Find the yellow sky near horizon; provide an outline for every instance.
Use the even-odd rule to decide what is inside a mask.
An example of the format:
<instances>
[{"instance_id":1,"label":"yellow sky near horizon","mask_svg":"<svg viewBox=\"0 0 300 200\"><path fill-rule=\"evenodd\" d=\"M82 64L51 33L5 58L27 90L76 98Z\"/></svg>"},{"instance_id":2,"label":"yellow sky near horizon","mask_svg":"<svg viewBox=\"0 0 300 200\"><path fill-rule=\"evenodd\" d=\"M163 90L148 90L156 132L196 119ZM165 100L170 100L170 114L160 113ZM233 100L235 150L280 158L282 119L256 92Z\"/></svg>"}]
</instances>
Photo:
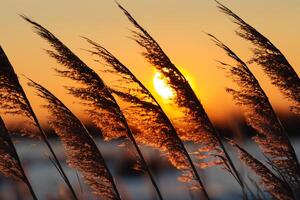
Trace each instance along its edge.
<instances>
[{"instance_id":1,"label":"yellow sky near horizon","mask_svg":"<svg viewBox=\"0 0 300 200\"><path fill-rule=\"evenodd\" d=\"M92 0L88 1L66 0L41 1L35 0L3 0L0 4L0 43L21 79L21 81L39 116L44 119L45 111L39 107L40 101L34 96L34 92L25 85L23 74L42 84L60 98L76 113L81 114L83 108L74 103L75 99L68 96L62 86L69 83L64 79L57 77L52 68L60 66L42 50L49 47L45 41L33 33L31 26L19 17L18 14L24 14L47 28L59 38L90 66L101 75L99 63L94 62L95 58L83 50L91 48L80 36L86 36L98 42L108 49L134 72L137 77L150 89L162 104L164 103L157 93L153 86L154 70L144 59L140 54L141 50L133 41L127 38L130 34L129 29L133 28L121 11L116 6L113 0ZM148 0L140 1L136 0L124 1L119 1L159 43L176 66L191 80L193 88L210 116L214 120L226 121L232 118L237 110L230 96L223 90L227 86L234 86L222 70L218 69L215 60L230 61L223 51L217 48L203 32L208 32L215 35L245 60L249 59L251 45L234 34L236 27L225 15L219 12L214 1L210 0L188 0L184 1L174 0ZM233 1L226 0L222 2L270 39L286 56L299 75L300 58L299 54L300 42L299 38L300 30L300 1L296 0L278 1L271 0ZM287 110L288 104L277 89L270 85L270 81L257 66L251 64L251 68L265 90L276 110ZM169 114L173 112L168 106L163 106ZM105 81L109 84L110 78L104 75Z\"/></svg>"}]
</instances>

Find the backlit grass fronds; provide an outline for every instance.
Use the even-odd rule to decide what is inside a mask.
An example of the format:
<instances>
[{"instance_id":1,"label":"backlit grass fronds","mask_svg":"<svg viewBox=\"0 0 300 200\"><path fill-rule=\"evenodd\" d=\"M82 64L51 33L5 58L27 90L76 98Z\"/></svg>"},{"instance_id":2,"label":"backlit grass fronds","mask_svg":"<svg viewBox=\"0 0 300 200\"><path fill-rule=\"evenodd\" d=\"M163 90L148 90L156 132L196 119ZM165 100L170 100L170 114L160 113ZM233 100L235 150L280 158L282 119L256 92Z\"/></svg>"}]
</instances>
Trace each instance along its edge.
<instances>
[{"instance_id":1,"label":"backlit grass fronds","mask_svg":"<svg viewBox=\"0 0 300 200\"><path fill-rule=\"evenodd\" d=\"M190 164L191 160L189 161L188 155L183 145L175 135L174 137L174 132L171 128L166 122L162 113L158 112L158 105L142 100L132 94L124 92L111 89L111 91L115 94L125 102L127 103L127 107L123 109L125 109L124 114L130 126L132 127L133 133L137 141L142 144L147 145L151 147L156 148L166 155L171 164L182 172L181 177L180 175L179 180L183 182L188 182L192 183L192 189L198 189L205 190L201 180L200 184L197 184L200 178L200 177L193 172L197 172L195 167L193 170Z\"/></svg>"},{"instance_id":2,"label":"backlit grass fronds","mask_svg":"<svg viewBox=\"0 0 300 200\"><path fill-rule=\"evenodd\" d=\"M133 24L140 32L133 31L135 41L146 50L143 53L144 57L160 72L165 76L169 86L176 92L176 98L174 99L180 108L185 109L186 113L186 121L190 122L190 127L192 127L192 130L188 130L181 133L181 138L185 140L190 140L201 144L202 142L204 147L208 147L208 151L212 152L214 149L217 155L221 151L217 149L219 147L218 142L214 136L212 135L213 129L205 112L204 109L198 100L192 89L185 78L172 62L170 60L160 47L158 43L142 28L124 8L119 5L119 6L128 18Z\"/></svg>"},{"instance_id":3,"label":"backlit grass fronds","mask_svg":"<svg viewBox=\"0 0 300 200\"><path fill-rule=\"evenodd\" d=\"M56 69L57 72L62 76L75 81L81 84L81 86L73 87L68 88L70 93L81 100L86 106L91 119L102 131L106 139L115 139L124 136L128 138L135 148L138 155L141 166L148 174L155 189L160 199L163 199L155 180L134 137L120 108L108 87L107 88L102 79L66 46L49 31L37 23L23 16L25 20L32 24L37 33L51 45L54 50L55 51L47 50L48 54L55 59L67 69L64 71Z\"/></svg>"},{"instance_id":4,"label":"backlit grass fronds","mask_svg":"<svg viewBox=\"0 0 300 200\"><path fill-rule=\"evenodd\" d=\"M177 129L181 139L187 141L191 141L201 145L201 149L198 150L202 155L200 156L206 158L213 160L210 162L202 162L200 167L215 166L221 166L229 171L237 179L240 184L243 184L241 179L223 145L219 134L214 128L203 107L187 80L172 62L159 45L144 28L140 26L136 20L132 17L128 11L118 4L119 7L124 13L132 24L136 27L137 31L133 31L133 38L144 50L142 54L152 66L154 66L165 78L169 87L173 89L176 95L172 100L175 102L178 107L183 111L185 115L182 119L180 125ZM184 128L180 127L184 126Z\"/></svg>"},{"instance_id":5,"label":"backlit grass fronds","mask_svg":"<svg viewBox=\"0 0 300 200\"><path fill-rule=\"evenodd\" d=\"M292 200L294 199L292 190L289 188L288 184L275 175L275 174L262 163L255 158L251 155L245 150L237 144L233 144L238 150L240 159L252 170L253 170L258 177L259 177L259 181L260 183L273 198L273 199L282 200Z\"/></svg>"},{"instance_id":6,"label":"backlit grass fronds","mask_svg":"<svg viewBox=\"0 0 300 200\"><path fill-rule=\"evenodd\" d=\"M217 2L219 10L232 18L233 22L239 26L239 30L236 31L237 35L251 42L255 47L252 51L253 51L253 56L249 63L256 63L260 65L264 71L269 77L274 85L278 87L288 100L292 102L291 108L296 114L300 115L300 81L299 77L296 72L286 58L282 53L271 41L242 19L228 8L221 4L222 3Z\"/></svg>"},{"instance_id":7,"label":"backlit grass fronds","mask_svg":"<svg viewBox=\"0 0 300 200\"><path fill-rule=\"evenodd\" d=\"M29 189L32 195L33 199L37 199L29 182L22 167L21 163L14 145L10 137L8 130L7 130L3 121L1 117L0 118L0 173L5 176L25 183Z\"/></svg>"},{"instance_id":8,"label":"backlit grass fronds","mask_svg":"<svg viewBox=\"0 0 300 200\"><path fill-rule=\"evenodd\" d=\"M133 73L112 54L102 46L96 43L88 39L87 40L94 48L94 50L89 52L98 56L104 60L107 67L106 72L118 75L118 80L119 85L115 88L110 90L128 104L124 104L125 116L130 125L135 129L134 133L137 140L139 142L152 147L157 148L162 152L167 154L169 161L178 169L184 172L184 175L180 179L187 181L194 180L199 178L196 170L182 142L179 138L175 129L159 104L150 92L137 78ZM203 187L201 180L200 181L200 186ZM123 87L118 87L120 84Z\"/></svg>"},{"instance_id":9,"label":"backlit grass fronds","mask_svg":"<svg viewBox=\"0 0 300 200\"><path fill-rule=\"evenodd\" d=\"M63 103L44 87L31 80L28 84L36 89L38 95L46 101L45 107L51 114L49 123L61 140L64 146L67 157L67 163L79 171L82 175L85 181L91 188L94 194L102 198L109 199L119 200L121 199L118 192L111 174L107 166L101 153L85 127L81 122Z\"/></svg>"},{"instance_id":10,"label":"backlit grass fronds","mask_svg":"<svg viewBox=\"0 0 300 200\"><path fill-rule=\"evenodd\" d=\"M51 146L46 135L39 122L24 91L13 68L4 52L0 46L0 107L6 113L17 115L25 116L28 121L25 126L36 128L39 130L37 131L25 130L24 134L30 137L41 138L45 143L49 149L54 159L54 161L59 169L62 177L68 186L72 193L74 198L77 199L76 195L67 177L56 156L54 151Z\"/></svg>"},{"instance_id":11,"label":"backlit grass fronds","mask_svg":"<svg viewBox=\"0 0 300 200\"><path fill-rule=\"evenodd\" d=\"M81 84L79 87L68 87L69 92L76 97L82 100L82 102L86 105L88 113L95 124L102 130L104 137L108 140L117 138L125 135L126 129L124 126L124 120L111 94L100 77L79 58L66 46L50 32L40 25L23 16L23 18L34 26L36 33L49 42L49 44L53 47L54 51L50 50L46 50L49 55L55 59L61 64L65 66L66 70L62 70L56 69L57 73L63 77L69 78Z\"/></svg>"},{"instance_id":12,"label":"backlit grass fronds","mask_svg":"<svg viewBox=\"0 0 300 200\"><path fill-rule=\"evenodd\" d=\"M0 173L7 177L10 177L15 179L16 180L20 181L24 181L24 177L21 168L23 168L19 165L17 155L12 142L9 135L8 131L5 126L3 121L0 117Z\"/></svg>"},{"instance_id":13,"label":"backlit grass fronds","mask_svg":"<svg viewBox=\"0 0 300 200\"><path fill-rule=\"evenodd\" d=\"M20 84L17 76L9 60L6 55L1 46L0 47L0 108L5 114L20 115L24 116L29 123L29 128L30 125L35 126L34 120L32 116L32 112L24 97L25 94ZM37 136L34 131L24 131L24 133L31 137L35 137Z\"/></svg>"},{"instance_id":14,"label":"backlit grass fronds","mask_svg":"<svg viewBox=\"0 0 300 200\"><path fill-rule=\"evenodd\" d=\"M250 125L257 131L257 135L253 139L258 144L262 151L268 158L272 166L290 185L294 189L300 188L300 169L297 157L287 135L286 131L277 117L266 95L257 80L248 67L233 51L214 36L210 35L213 41L229 55L236 63L235 66L220 62L228 72L229 76L238 84L238 90L231 89L227 89L227 92L231 94L236 103L244 109L245 116L248 123Z\"/></svg>"}]
</instances>

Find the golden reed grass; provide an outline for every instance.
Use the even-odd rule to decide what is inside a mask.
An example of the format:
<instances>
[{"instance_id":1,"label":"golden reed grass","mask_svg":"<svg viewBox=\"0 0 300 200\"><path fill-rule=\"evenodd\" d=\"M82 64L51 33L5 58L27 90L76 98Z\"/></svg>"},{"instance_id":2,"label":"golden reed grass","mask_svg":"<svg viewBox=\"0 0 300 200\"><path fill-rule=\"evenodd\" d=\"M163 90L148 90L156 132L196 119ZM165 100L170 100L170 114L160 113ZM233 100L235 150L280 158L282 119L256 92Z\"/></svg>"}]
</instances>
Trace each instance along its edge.
<instances>
[{"instance_id":1,"label":"golden reed grass","mask_svg":"<svg viewBox=\"0 0 300 200\"><path fill-rule=\"evenodd\" d=\"M253 56L249 63L255 63L261 66L264 71L269 77L273 85L279 88L285 97L292 103L291 110L295 113L300 116L300 81L299 77L296 72L283 54L271 41L250 25L233 12L228 8L222 4L216 1L221 12L232 18L233 22L239 26L239 30L236 31L236 34L245 39L251 42L255 47L252 51L253 52Z\"/></svg>"},{"instance_id":2,"label":"golden reed grass","mask_svg":"<svg viewBox=\"0 0 300 200\"><path fill-rule=\"evenodd\" d=\"M110 90L119 97L126 103L121 104L123 107L125 116L130 125L135 129L134 133L138 142L158 149L165 154L166 154L170 162L179 170L183 171L183 175L179 179L186 182L195 181L197 182L193 184L193 188L204 187L199 175L189 155L171 122L159 104L151 93L138 79L133 73L112 54L106 49L92 40L85 38L94 48L91 53L100 57L105 63L106 68L104 71L117 76L118 85Z\"/></svg>"},{"instance_id":3,"label":"golden reed grass","mask_svg":"<svg viewBox=\"0 0 300 200\"><path fill-rule=\"evenodd\" d=\"M73 197L76 199L78 199L72 186L52 148L48 140L47 136L41 126L36 116L26 95L18 79L17 75L14 71L13 67L9 61L2 48L0 48L0 107L3 112L7 114L10 114L24 116L28 120L27 124L29 124L35 128L39 128L37 132L31 131L25 131L25 134L30 137L41 138L45 143L50 151L50 152L54 159L54 161L63 179L72 193Z\"/></svg>"},{"instance_id":4,"label":"golden reed grass","mask_svg":"<svg viewBox=\"0 0 300 200\"><path fill-rule=\"evenodd\" d=\"M85 181L91 188L94 194L101 198L115 200L121 200L121 199L111 174L100 151L91 137L88 131L79 119L57 98L52 93L42 86L31 80L28 84L36 89L38 95L46 101L44 106L51 114L49 123L61 140L65 149L67 157L67 163L72 167L78 170L82 175Z\"/></svg>"},{"instance_id":5,"label":"golden reed grass","mask_svg":"<svg viewBox=\"0 0 300 200\"><path fill-rule=\"evenodd\" d=\"M81 85L77 87L68 87L69 93L78 98L84 103L92 120L102 131L106 139L115 139L121 137L126 137L130 140L138 154L138 156L142 169L146 171L158 195L159 199L163 199L161 193L142 153L134 137L120 108L112 94L101 78L66 46L49 31L37 23L24 16L23 17L26 21L32 24L37 34L39 35L49 43L54 50L47 50L48 54L55 59L67 69L65 70L60 70L56 69L56 72L63 77L65 77L75 81Z\"/></svg>"},{"instance_id":6,"label":"golden reed grass","mask_svg":"<svg viewBox=\"0 0 300 200\"><path fill-rule=\"evenodd\" d=\"M148 174L159 198L163 199L158 186L137 143L155 148L166 154L171 164L182 172L180 179L186 182L192 182L194 187L200 188L205 198L210 199L195 166L182 141L190 141L199 145L197 165L201 168L219 166L226 170L235 178L242 188L244 199L248 198L246 189L253 194L251 190L241 177L224 146L222 137L210 120L202 104L186 79L151 35L132 17L130 13L117 3L119 7L136 29L132 37L144 50L142 54L151 65L164 76L168 84L176 94L172 99L176 105L185 115L174 126L157 101L145 86L137 79L135 75L112 54L102 46L86 38L94 48L91 53L100 56L105 62L106 72L117 75L119 86L107 86L98 74L89 67L55 36L42 26L26 17L22 16L26 21L32 24L36 32L49 43L53 50L45 50L49 55L63 65L64 69L55 69L58 74L79 83L76 87L67 87L69 93L78 98L85 106L90 118L101 130L105 139L110 140L125 137L132 142L138 155L141 166ZM228 72L233 81L237 83L238 89L227 88L227 92L231 94L236 104L242 106L248 124L256 130L257 134L253 139L258 145L266 158L266 164L259 161L234 141L229 142L239 151L239 159L245 163L259 178L259 184L270 194L273 199L286 200L298 199L300 188L300 166L294 149L290 142L288 135L273 109L266 94L246 64L228 47L215 37L209 34L213 41L221 48L235 61L235 65L219 62ZM83 124L63 103L44 87L30 80L29 85L37 89L37 94L46 101L45 106L50 114L50 125L62 141L67 157L67 164L80 172L85 181L99 198L110 199L121 199L114 181L102 155L88 131ZM254 44L253 56L249 63L255 63L261 66L272 82L291 103L291 110L300 115L300 78L280 50L267 38L222 4L216 1L219 10L230 17L240 27L236 34ZM71 191L75 200L77 197L54 152L37 118L12 66L0 46L0 108L4 113L23 116L29 121L29 125L40 130L36 132L26 130L24 134L30 137L42 138L51 152L58 170ZM28 187L34 199L37 199L24 171L16 150L2 119L0 117L0 173L6 176L25 183ZM119 107L114 95L122 102ZM252 179L254 186L256 181Z\"/></svg>"},{"instance_id":7,"label":"golden reed grass","mask_svg":"<svg viewBox=\"0 0 300 200\"><path fill-rule=\"evenodd\" d=\"M11 139L10 134L5 125L1 117L0 118L0 173L5 176L11 178L15 180L20 181L26 184L34 200L38 200L29 181L25 173L18 155L14 145Z\"/></svg>"},{"instance_id":8,"label":"golden reed grass","mask_svg":"<svg viewBox=\"0 0 300 200\"><path fill-rule=\"evenodd\" d=\"M225 148L220 135L216 130L211 122L200 101L197 97L190 85L184 76L172 62L159 45L149 33L142 27L138 23L130 14L130 13L119 4L118 5L119 7L124 13L129 20L135 27L138 31L132 31L133 35L133 38L144 50L142 54L149 63L155 67L165 77L168 84L175 92L176 96L174 100L176 104L185 114L180 127L176 127L180 137L183 141L191 141L202 146L198 151L201 161L199 165L202 168L213 166L220 166L228 171L237 181L240 185L244 193L244 183Z\"/></svg>"},{"instance_id":9,"label":"golden reed grass","mask_svg":"<svg viewBox=\"0 0 300 200\"><path fill-rule=\"evenodd\" d=\"M286 182L277 176L269 169L266 166L251 155L245 150L237 144L233 144L238 150L239 151L240 159L251 169L256 173L256 175L260 177L260 184L271 194L272 198L279 200L291 200L296 199L293 197L293 193L291 189Z\"/></svg>"},{"instance_id":10,"label":"golden reed grass","mask_svg":"<svg viewBox=\"0 0 300 200\"><path fill-rule=\"evenodd\" d=\"M267 96L254 75L250 70L245 62L244 62L227 46L215 37L213 35L209 35L216 44L218 46L225 51L227 55L235 61L235 65L231 65L221 62L220 63L227 71L232 80L238 84L238 90L227 88L227 92L231 94L235 102L243 108L247 123L257 131L257 135L253 139L258 145L263 153L268 159L268 161L271 166L289 185L295 191L299 190L300 172L300 166L294 149L290 142L286 131L277 117L269 101Z\"/></svg>"}]
</instances>

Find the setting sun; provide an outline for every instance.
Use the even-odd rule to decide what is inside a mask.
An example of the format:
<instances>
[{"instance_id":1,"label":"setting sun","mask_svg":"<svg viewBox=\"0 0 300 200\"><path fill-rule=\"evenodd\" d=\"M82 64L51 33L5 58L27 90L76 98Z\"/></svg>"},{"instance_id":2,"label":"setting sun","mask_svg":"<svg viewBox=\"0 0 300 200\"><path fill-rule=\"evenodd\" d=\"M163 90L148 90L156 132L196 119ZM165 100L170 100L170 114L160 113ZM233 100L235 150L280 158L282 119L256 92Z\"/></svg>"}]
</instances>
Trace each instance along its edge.
<instances>
[{"instance_id":1,"label":"setting sun","mask_svg":"<svg viewBox=\"0 0 300 200\"><path fill-rule=\"evenodd\" d=\"M157 72L156 72L153 79L153 82L155 89L160 96L164 99L170 99L174 97L174 91L167 85L166 81L161 73Z\"/></svg>"}]
</instances>

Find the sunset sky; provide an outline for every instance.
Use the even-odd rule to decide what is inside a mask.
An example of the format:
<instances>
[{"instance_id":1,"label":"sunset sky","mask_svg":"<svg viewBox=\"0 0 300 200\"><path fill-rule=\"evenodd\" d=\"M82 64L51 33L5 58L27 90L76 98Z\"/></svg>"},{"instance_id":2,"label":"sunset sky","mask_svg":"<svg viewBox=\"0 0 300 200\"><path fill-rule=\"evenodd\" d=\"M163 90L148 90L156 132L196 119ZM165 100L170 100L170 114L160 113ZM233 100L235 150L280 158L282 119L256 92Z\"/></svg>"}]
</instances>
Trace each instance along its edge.
<instances>
[{"instance_id":1,"label":"sunset sky","mask_svg":"<svg viewBox=\"0 0 300 200\"><path fill-rule=\"evenodd\" d=\"M64 79L57 77L52 68L59 67L55 60L47 56L43 49L49 48L48 44L33 32L30 24L21 19L17 14L23 14L43 25L58 37L91 67L101 74L101 64L94 62L95 57L83 50L92 48L79 36L85 36L101 44L109 50L133 71L142 82L151 90L163 105L165 100L159 96L154 88L153 80L155 76L154 68L149 65L140 54L141 49L135 42L128 38L131 34L129 30L133 28L124 15L117 7L113 0L92 0L86 1L72 0L53 0L49 1L27 0L2 0L0 6L0 24L1 28L0 43L21 79L21 81L39 116L43 117L45 112L39 106L40 102L34 95L33 91L25 85L25 80L21 75L23 74L42 84L64 101L69 107L77 113L81 113L82 109L74 103L74 99L67 95L62 86L70 83ZM171 59L174 64L179 68L190 82L208 113L215 120L221 120L225 122L231 118L237 110L231 98L223 89L227 86L234 86L225 75L224 71L218 69L216 60L232 62L225 53L213 44L204 32L212 33L229 46L245 61L249 60L251 44L236 36L234 31L237 27L223 14L219 12L213 0L129 0L120 2L151 35L155 38ZM266 36L283 52L299 75L300 73L300 58L299 54L300 44L299 36L300 32L300 0L281 1L277 0L262 0L242 1L224 0L223 3ZM287 110L288 104L283 98L277 89L270 85L270 81L256 65L250 65L252 70L265 90L276 110ZM169 114L172 110L165 105L164 107ZM105 76L108 85L111 77Z\"/></svg>"}]
</instances>

